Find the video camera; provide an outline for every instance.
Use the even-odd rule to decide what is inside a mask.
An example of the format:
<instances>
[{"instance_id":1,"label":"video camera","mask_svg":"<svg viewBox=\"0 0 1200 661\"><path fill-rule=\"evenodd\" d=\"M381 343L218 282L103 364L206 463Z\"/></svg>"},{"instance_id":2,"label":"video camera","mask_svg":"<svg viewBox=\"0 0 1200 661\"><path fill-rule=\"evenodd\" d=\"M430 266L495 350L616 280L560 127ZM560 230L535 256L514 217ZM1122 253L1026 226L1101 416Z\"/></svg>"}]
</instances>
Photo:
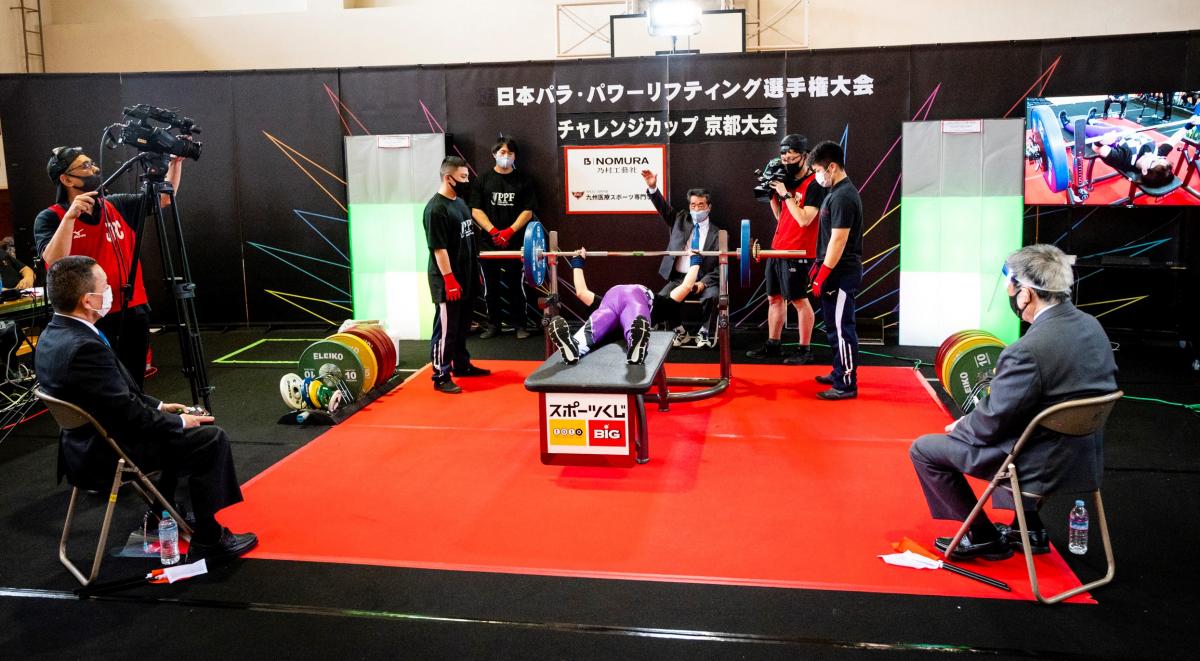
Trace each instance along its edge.
<instances>
[{"instance_id":1,"label":"video camera","mask_svg":"<svg viewBox=\"0 0 1200 661\"><path fill-rule=\"evenodd\" d=\"M176 111L159 108L145 104L138 104L124 108L123 114L127 121L122 124L116 124L109 128L120 128L120 133L116 142L133 146L141 152L173 155L198 160L202 149L202 143L189 138L202 132L193 119L179 115ZM178 134L172 132L173 128Z\"/></svg>"},{"instance_id":2,"label":"video camera","mask_svg":"<svg viewBox=\"0 0 1200 661\"><path fill-rule=\"evenodd\" d=\"M774 191L771 185L774 181L787 182L790 177L786 166L779 157L774 157L761 169L757 169L753 171L758 177L758 181L753 190L757 201L764 202L769 200Z\"/></svg>"}]
</instances>

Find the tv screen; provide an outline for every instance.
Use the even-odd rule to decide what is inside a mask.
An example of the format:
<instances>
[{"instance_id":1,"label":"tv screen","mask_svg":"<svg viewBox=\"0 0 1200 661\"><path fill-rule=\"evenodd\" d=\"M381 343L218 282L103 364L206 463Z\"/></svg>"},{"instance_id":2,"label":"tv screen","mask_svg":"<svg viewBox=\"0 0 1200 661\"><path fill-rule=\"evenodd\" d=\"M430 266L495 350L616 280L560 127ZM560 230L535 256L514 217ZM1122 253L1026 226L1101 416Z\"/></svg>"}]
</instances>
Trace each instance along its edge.
<instances>
[{"instance_id":1,"label":"tv screen","mask_svg":"<svg viewBox=\"0 0 1200 661\"><path fill-rule=\"evenodd\" d=\"M1145 205L1181 206L1200 205L1200 113L1200 93L1119 93L1087 96L1027 98L1026 105L1026 150L1024 202L1031 205L1080 205L1103 206Z\"/></svg>"}]
</instances>

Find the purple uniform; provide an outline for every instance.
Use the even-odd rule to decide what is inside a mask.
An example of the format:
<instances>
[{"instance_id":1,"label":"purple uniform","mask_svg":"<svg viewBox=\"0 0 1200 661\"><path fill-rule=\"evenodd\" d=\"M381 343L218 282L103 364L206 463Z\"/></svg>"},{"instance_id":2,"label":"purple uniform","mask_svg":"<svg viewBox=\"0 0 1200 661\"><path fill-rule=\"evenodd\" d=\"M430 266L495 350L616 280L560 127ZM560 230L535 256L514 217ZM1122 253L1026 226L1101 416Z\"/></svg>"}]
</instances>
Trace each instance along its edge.
<instances>
[{"instance_id":1,"label":"purple uniform","mask_svg":"<svg viewBox=\"0 0 1200 661\"><path fill-rule=\"evenodd\" d=\"M619 326L622 330L627 344L631 343L631 327L634 319L640 316L650 320L655 296L646 286L634 284L612 286L603 296L597 308L593 311L584 325L576 334L575 338L580 347L580 354L585 355L593 347L603 341L605 337Z\"/></svg>"}]
</instances>

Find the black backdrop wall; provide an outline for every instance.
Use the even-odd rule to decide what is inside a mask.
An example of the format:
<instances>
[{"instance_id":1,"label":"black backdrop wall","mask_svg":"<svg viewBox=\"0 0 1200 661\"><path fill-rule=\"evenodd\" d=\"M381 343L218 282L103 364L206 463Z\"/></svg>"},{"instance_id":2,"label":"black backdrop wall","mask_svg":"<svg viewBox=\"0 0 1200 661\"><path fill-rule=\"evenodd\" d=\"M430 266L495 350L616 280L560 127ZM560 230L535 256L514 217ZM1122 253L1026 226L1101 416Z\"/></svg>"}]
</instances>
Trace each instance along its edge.
<instances>
[{"instance_id":1,"label":"black backdrop wall","mask_svg":"<svg viewBox=\"0 0 1200 661\"><path fill-rule=\"evenodd\" d=\"M867 227L865 256L883 254L899 243L899 212L885 215L899 203L901 121L1021 116L1026 94L1076 95L1128 89L1200 90L1200 31L1100 38L828 51L361 69L97 75L0 76L0 108L19 255L32 257L32 219L54 199L44 166L53 145L80 145L98 156L101 128L120 119L122 106L138 102L179 109L204 127L202 160L186 163L179 199L198 289L198 310L203 324L312 322L317 319L271 291L329 300L347 300L350 271L333 256L327 241L348 253L342 139L345 134L424 133L442 127L477 170L491 166L489 148L500 130L520 138L518 165L537 179L543 223L560 232L562 244L627 249L665 245L667 228L653 216L564 216L561 146L580 143L578 134L560 132L566 121L771 114L783 120L772 135L706 136L693 135L615 140L632 144L668 144L668 184L674 201L693 185L714 191L714 220L735 229L739 218L752 218L755 236L768 240L773 227L768 207L752 198L753 171L775 153L779 136L794 131L820 139L846 140L849 175L862 189ZM1155 263L1196 264L1197 212L1178 208L1074 210L1027 208L1026 241L1057 241L1067 252L1088 255L1135 243L1167 239L1147 254ZM1192 300L1177 270L1110 271L1092 274L1079 296L1092 301L1149 296L1102 318L1112 328L1174 330L1187 318L1178 309ZM884 315L898 306L898 250L879 258L868 280L865 316ZM598 286L629 280L657 283L656 260L612 260L590 266ZM151 297L160 311L170 311L158 280L156 241L148 240L145 261ZM819 79L869 77L825 96ZM806 87L769 91L771 78L801 79ZM108 172L127 154L123 150L102 153ZM734 289L734 309L751 301L754 291ZM498 88L514 88L514 96L501 105Z\"/></svg>"}]
</instances>

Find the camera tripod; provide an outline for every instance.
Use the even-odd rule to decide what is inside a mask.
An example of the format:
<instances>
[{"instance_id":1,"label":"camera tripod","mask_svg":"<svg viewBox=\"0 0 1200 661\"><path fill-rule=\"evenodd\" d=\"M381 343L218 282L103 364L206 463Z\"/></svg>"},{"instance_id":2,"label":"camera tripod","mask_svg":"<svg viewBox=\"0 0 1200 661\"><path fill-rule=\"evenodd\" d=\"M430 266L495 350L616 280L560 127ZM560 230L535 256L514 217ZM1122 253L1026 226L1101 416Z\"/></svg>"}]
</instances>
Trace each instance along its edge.
<instances>
[{"instance_id":1,"label":"camera tripod","mask_svg":"<svg viewBox=\"0 0 1200 661\"><path fill-rule=\"evenodd\" d=\"M208 381L205 358L200 335L195 305L195 285L192 280L182 226L173 185L165 179L170 159L170 155L141 152L124 163L101 184L102 188L139 165L143 168L139 176L141 186L134 247L128 274L120 293L123 311L131 299L138 269L141 263L141 252L147 214L153 209L161 256L164 282L175 303L174 328L179 339L183 374L189 381L193 404L202 402L205 409L212 412L211 397L212 387ZM172 234L168 232L168 223L164 213L170 208ZM161 195L166 195L170 202L165 206L160 204ZM176 271L176 260L180 270Z\"/></svg>"}]
</instances>

